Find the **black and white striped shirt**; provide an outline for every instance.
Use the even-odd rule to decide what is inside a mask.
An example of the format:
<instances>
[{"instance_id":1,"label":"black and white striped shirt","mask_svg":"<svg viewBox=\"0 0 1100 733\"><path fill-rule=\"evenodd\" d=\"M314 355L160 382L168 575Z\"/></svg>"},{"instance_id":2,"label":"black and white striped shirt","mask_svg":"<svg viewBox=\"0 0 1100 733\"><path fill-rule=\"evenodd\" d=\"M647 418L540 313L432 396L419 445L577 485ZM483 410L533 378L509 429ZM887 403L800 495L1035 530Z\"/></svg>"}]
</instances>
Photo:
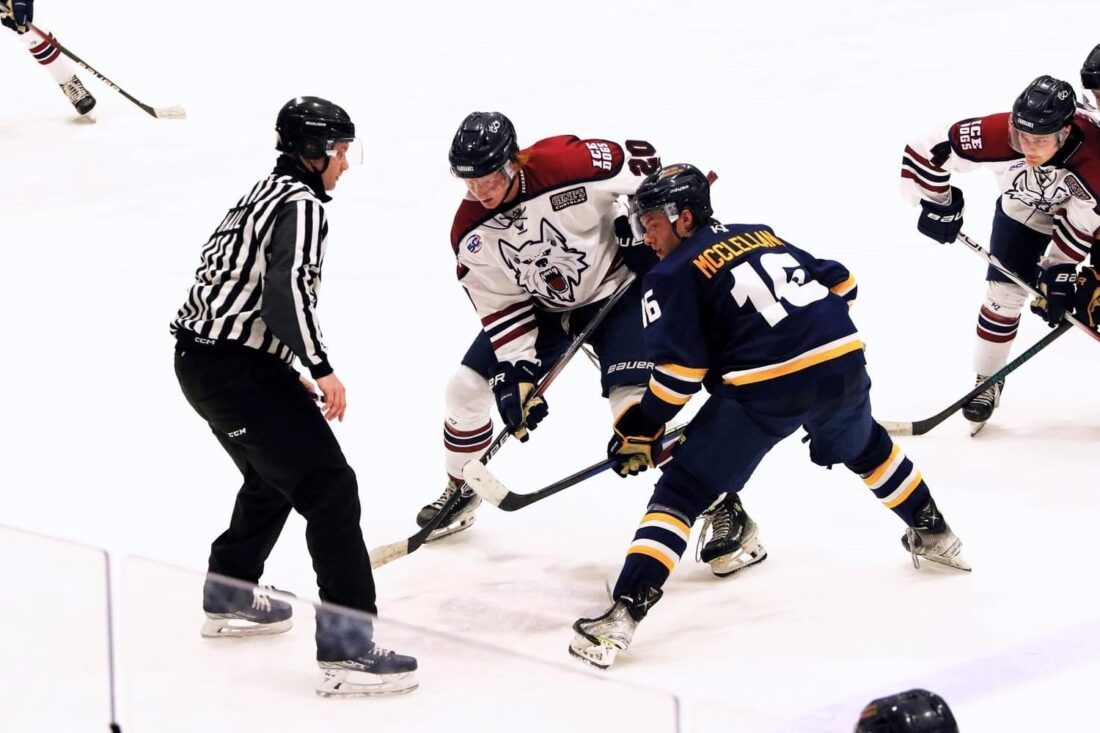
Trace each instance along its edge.
<instances>
[{"instance_id":1,"label":"black and white striped shirt","mask_svg":"<svg viewBox=\"0 0 1100 733\"><path fill-rule=\"evenodd\" d=\"M291 365L296 355L316 379L331 373L316 310L328 229L322 202L329 198L302 180L297 164L284 157L273 173L256 184L227 214L202 250L202 261L186 300L171 325L173 335L183 329L202 338L234 342L275 355Z\"/></svg>"}]
</instances>

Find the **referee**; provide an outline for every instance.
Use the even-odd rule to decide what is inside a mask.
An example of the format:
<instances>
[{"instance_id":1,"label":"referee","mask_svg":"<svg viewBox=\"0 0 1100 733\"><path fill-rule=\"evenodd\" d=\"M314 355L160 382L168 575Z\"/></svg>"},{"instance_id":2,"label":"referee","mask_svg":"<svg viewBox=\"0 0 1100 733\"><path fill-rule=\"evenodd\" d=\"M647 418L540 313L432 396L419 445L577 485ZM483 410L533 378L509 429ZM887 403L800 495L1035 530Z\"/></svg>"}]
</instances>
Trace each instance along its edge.
<instances>
[{"instance_id":1,"label":"referee","mask_svg":"<svg viewBox=\"0 0 1100 733\"><path fill-rule=\"evenodd\" d=\"M302 515L322 601L375 615L376 595L369 557L361 530L357 480L326 420L342 420L347 406L345 388L330 365L316 310L328 229L323 205L350 162L361 162L361 151L350 116L339 106L318 97L298 97L283 106L276 121L278 159L275 169L230 209L204 247L193 286L170 328L176 339L175 372L186 399L207 424L243 475L228 529L212 543L208 573L245 582L247 590L209 578L204 586L205 637L275 634L290 629L291 606L253 588L292 508ZM376 647L370 623L355 623L320 610L317 615L317 658L326 675L316 690L321 694L385 694L413 690L416 660ZM323 415L316 405L314 387L292 367L295 357L308 369L323 397ZM365 673L366 685L351 684L349 673Z\"/></svg>"}]
</instances>

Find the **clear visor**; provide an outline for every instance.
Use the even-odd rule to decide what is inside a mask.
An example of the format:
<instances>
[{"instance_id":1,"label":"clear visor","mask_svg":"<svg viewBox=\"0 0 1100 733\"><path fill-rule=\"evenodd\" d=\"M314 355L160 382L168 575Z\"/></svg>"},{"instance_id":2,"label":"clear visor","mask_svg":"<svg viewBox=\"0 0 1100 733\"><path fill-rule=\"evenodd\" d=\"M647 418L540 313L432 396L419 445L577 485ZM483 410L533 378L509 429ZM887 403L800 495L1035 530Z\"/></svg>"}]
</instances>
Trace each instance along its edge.
<instances>
[{"instance_id":1,"label":"clear visor","mask_svg":"<svg viewBox=\"0 0 1100 733\"><path fill-rule=\"evenodd\" d=\"M512 162L508 160L503 167L492 173L475 178L459 176L452 168L453 173L463 181L470 195L481 201L491 200L498 197L503 198L512 182L515 176L515 169Z\"/></svg>"},{"instance_id":2,"label":"clear visor","mask_svg":"<svg viewBox=\"0 0 1100 733\"><path fill-rule=\"evenodd\" d=\"M335 158L343 157L349 165L359 165L363 163L363 150L361 142L358 138L348 140L334 140L327 143L325 152L328 157Z\"/></svg>"},{"instance_id":3,"label":"clear visor","mask_svg":"<svg viewBox=\"0 0 1100 733\"><path fill-rule=\"evenodd\" d=\"M640 240L644 238L646 230L641 220L643 216L649 213L663 213L671 224L677 221L679 213L678 207L672 203L666 203L657 207L644 210L637 210L635 204L632 204L629 219L630 225L635 239Z\"/></svg>"},{"instance_id":4,"label":"clear visor","mask_svg":"<svg viewBox=\"0 0 1100 733\"><path fill-rule=\"evenodd\" d=\"M1048 159L1060 148L1068 136L1068 132L1061 130L1055 133L1041 134L1030 133L1025 130L1019 130L1010 119L1009 125L1010 141L1011 147L1017 152L1024 155L1046 155Z\"/></svg>"}]
</instances>

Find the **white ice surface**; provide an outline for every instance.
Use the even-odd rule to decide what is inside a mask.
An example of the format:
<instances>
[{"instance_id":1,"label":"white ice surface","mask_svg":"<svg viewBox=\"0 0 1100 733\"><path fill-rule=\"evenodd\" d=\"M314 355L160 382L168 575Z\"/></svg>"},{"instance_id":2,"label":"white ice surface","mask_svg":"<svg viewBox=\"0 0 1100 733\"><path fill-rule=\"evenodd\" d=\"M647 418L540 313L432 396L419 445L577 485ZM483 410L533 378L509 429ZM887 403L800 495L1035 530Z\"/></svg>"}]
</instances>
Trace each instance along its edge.
<instances>
[{"instance_id":1,"label":"white ice surface","mask_svg":"<svg viewBox=\"0 0 1100 733\"><path fill-rule=\"evenodd\" d=\"M440 427L443 387L479 326L454 277L447 235L462 188L447 174L446 150L457 123L472 109L503 109L527 143L552 134L649 139L669 162L685 160L718 172L715 207L724 220L762 222L814 254L843 260L861 282L855 316L868 347L876 414L888 420L927 417L966 392L984 265L960 245L938 246L915 232L916 214L897 195L898 164L904 142L935 125L1007 108L1024 84L1043 72L1073 80L1095 37L1096 3L1059 0L1038 5L994 1L765 3L712 2L490 3L228 2L193 6L158 2L41 0L36 20L147 104L186 106L187 121L155 121L83 72L98 101L95 125L73 122L68 104L9 32L0 30L0 257L4 395L0 412L0 523L108 548L198 570L230 514L236 471L178 393L167 326L187 291L202 243L226 210L271 165L274 113L291 96L316 93L345 105L366 142L366 166L348 171L328 209L331 233L320 312L333 364L349 391L349 418L335 430L359 477L368 545L384 544L411 533L415 512L443 488ZM766 564L721 581L687 556L611 678L680 696L685 730L846 731L871 697L921 685L947 698L965 731L1073 729L1100 678L1100 600L1094 568L1099 418L1092 384L1098 345L1071 332L1010 377L996 420L973 440L960 417L902 445L924 473L975 569L969 576L912 568L898 541L903 527L847 471L815 468L795 437L767 457L743 494L770 554ZM515 730L488 705L492 692L475 686L494 665L463 671L440 639L470 640L567 667L572 620L601 609L652 486L652 475L628 482L604 475L513 515L484 506L473 529L377 572L382 615L447 637L395 629L401 650L420 655L424 689L402 701L313 703L308 620L282 641L294 663L256 644L233 656L200 643L197 576L183 579L175 617L143 615L139 587L123 588L123 730L155 730L157 668L173 680L173 715L192 714L211 730L211 674L225 680L224 712L304 731L310 723L269 712L274 690L312 707L330 730L416 730L425 708L452 730ZM0 729L80 730L34 717L62 711L71 694L45 672L76 652L54 625L103 615L94 582L72 582L73 563L60 558L47 578L22 551L5 544L0 608L9 637L0 649ZM521 491L532 490L601 457L610 426L594 370L579 358L549 393L551 416L527 446L509 445L493 463L494 473ZM264 578L309 596L315 587L300 520L292 517ZM569 672L500 664L501 683L527 679L545 694L528 705L530 731L572 700ZM986 242L995 191L988 174L957 177L967 193L967 232ZM28 596L50 582L67 588L36 618ZM1046 327L1025 312L1016 351L1040 338ZM16 705L11 690L37 690L49 706ZM615 704L592 716L593 729L615 730ZM629 730L672 731L665 716Z\"/></svg>"}]
</instances>

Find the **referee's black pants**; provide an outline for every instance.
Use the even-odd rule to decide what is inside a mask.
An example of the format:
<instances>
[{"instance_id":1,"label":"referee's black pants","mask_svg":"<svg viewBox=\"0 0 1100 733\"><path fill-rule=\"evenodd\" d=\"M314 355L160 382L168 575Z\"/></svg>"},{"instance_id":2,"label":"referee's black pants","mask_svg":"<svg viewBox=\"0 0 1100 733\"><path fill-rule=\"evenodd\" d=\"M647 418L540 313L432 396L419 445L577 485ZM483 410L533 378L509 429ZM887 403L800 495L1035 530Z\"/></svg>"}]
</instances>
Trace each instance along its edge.
<instances>
[{"instance_id":1,"label":"referee's black pants","mask_svg":"<svg viewBox=\"0 0 1100 733\"><path fill-rule=\"evenodd\" d=\"M356 478L330 428L293 369L274 356L232 343L203 344L182 331L176 340L175 371L185 397L198 414L205 419L244 477L227 530L212 543L209 571L255 584L292 508L305 518L307 543L317 578L321 600L376 614L376 594L368 552L359 526L361 511Z\"/></svg>"}]
</instances>

